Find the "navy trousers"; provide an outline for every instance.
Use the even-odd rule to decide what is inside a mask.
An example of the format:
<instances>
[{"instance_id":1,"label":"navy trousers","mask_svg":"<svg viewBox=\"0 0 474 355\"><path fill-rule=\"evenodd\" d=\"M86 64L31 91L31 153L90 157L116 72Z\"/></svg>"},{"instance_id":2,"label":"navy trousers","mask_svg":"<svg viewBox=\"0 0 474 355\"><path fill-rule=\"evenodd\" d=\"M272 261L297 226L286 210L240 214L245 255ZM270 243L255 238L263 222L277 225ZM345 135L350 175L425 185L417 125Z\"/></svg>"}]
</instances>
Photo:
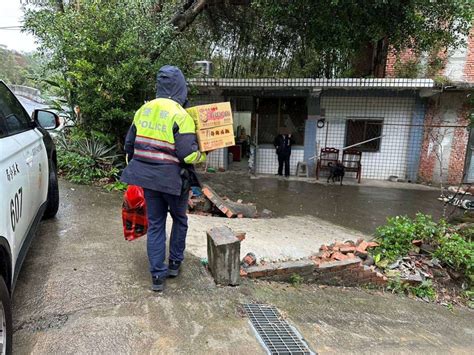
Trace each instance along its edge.
<instances>
[{"instance_id":1,"label":"navy trousers","mask_svg":"<svg viewBox=\"0 0 474 355\"><path fill-rule=\"evenodd\" d=\"M144 189L144 193L147 206L148 227L147 240L147 250L149 261L151 274L155 277L166 277L167 273L167 264L165 263L166 255L166 222L168 210L169 210L173 221L170 239L170 250L169 259L173 261L182 262L184 258L185 242L188 227L186 214L187 208L188 195L177 196L148 189Z\"/></svg>"}]
</instances>

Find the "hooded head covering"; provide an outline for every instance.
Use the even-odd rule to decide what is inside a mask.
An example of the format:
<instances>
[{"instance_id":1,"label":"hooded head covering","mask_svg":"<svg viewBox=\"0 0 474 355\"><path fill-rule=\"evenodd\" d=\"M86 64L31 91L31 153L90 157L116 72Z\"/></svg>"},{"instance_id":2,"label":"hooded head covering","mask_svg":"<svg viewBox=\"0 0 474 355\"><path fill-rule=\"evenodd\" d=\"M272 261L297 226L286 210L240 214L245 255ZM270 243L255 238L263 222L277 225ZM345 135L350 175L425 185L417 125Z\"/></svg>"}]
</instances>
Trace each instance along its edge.
<instances>
[{"instance_id":1,"label":"hooded head covering","mask_svg":"<svg viewBox=\"0 0 474 355\"><path fill-rule=\"evenodd\" d=\"M174 100L182 106L184 105L187 99L187 87L185 78L183 74L180 69L174 66L166 65L159 69L157 76L157 98L166 98Z\"/></svg>"}]
</instances>

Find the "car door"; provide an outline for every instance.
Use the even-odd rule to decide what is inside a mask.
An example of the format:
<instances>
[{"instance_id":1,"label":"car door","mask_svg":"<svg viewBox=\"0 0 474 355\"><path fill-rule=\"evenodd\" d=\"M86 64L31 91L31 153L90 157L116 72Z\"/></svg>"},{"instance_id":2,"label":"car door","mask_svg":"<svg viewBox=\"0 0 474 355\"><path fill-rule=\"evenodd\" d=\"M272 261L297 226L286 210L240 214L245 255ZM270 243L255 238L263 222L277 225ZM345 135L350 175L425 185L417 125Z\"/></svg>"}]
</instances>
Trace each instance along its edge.
<instances>
[{"instance_id":1,"label":"car door","mask_svg":"<svg viewBox=\"0 0 474 355\"><path fill-rule=\"evenodd\" d=\"M38 186L34 186L32 182L36 178L34 170L38 168L39 163L35 164L35 156L34 149L38 143L38 139L34 131L30 118L16 98L4 84L0 82L0 119L2 123L2 137L0 141L0 217L1 234L9 240L14 265L35 216L39 208L37 200ZM49 170L46 165L44 169Z\"/></svg>"}]
</instances>

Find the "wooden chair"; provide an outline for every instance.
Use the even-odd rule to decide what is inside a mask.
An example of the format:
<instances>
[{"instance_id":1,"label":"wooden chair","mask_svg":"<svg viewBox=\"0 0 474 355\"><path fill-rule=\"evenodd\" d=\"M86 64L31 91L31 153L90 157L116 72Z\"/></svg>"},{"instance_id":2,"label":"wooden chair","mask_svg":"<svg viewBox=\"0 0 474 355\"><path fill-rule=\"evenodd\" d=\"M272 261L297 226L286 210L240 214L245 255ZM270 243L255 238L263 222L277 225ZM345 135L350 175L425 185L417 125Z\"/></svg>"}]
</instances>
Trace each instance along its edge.
<instances>
[{"instance_id":1,"label":"wooden chair","mask_svg":"<svg viewBox=\"0 0 474 355\"><path fill-rule=\"evenodd\" d=\"M339 159L339 149L327 147L321 149L320 157L319 158L317 162L316 169L316 177L318 181L319 179L319 174L321 170L329 170L329 163L336 165Z\"/></svg>"},{"instance_id":2,"label":"wooden chair","mask_svg":"<svg viewBox=\"0 0 474 355\"><path fill-rule=\"evenodd\" d=\"M356 172L356 177L359 184L361 181L361 160L362 152L357 150L352 150L348 149L350 150L344 150L343 152L342 159L342 163L345 169L345 172Z\"/></svg>"}]
</instances>

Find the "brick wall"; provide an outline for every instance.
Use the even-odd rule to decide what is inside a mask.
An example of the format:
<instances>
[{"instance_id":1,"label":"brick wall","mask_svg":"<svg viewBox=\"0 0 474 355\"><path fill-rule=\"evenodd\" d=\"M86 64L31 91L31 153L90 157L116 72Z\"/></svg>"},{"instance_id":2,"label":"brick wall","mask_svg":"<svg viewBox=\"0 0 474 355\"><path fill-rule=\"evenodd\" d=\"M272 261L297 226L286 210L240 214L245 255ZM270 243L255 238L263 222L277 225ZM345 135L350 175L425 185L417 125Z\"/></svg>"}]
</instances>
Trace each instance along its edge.
<instances>
[{"instance_id":1,"label":"brick wall","mask_svg":"<svg viewBox=\"0 0 474 355\"><path fill-rule=\"evenodd\" d=\"M424 123L425 129L422 146L420 157L419 170L419 179L423 182L431 182L433 175L434 170L436 163L436 155L433 151L433 145L431 142L431 132L429 126L434 124L437 117L439 117L438 112L438 104L435 100L430 100L428 104Z\"/></svg>"},{"instance_id":2,"label":"brick wall","mask_svg":"<svg viewBox=\"0 0 474 355\"><path fill-rule=\"evenodd\" d=\"M395 50L390 50L388 56L387 55L386 73L386 77L387 77L391 78L396 77L395 68L398 59L400 62L405 63L410 60L416 59L415 55L411 49L407 49L398 54Z\"/></svg>"},{"instance_id":3,"label":"brick wall","mask_svg":"<svg viewBox=\"0 0 474 355\"><path fill-rule=\"evenodd\" d=\"M470 82L474 82L474 26L470 29L470 33L467 42L468 43L467 48L467 55L465 64L464 69L464 81Z\"/></svg>"},{"instance_id":4,"label":"brick wall","mask_svg":"<svg viewBox=\"0 0 474 355\"><path fill-rule=\"evenodd\" d=\"M469 135L467 128L454 128L450 157L449 161L448 180L449 184L456 184L462 182L464 170L467 147ZM467 104L464 104L459 111L458 116L457 125L466 126L469 124L469 109Z\"/></svg>"},{"instance_id":5,"label":"brick wall","mask_svg":"<svg viewBox=\"0 0 474 355\"><path fill-rule=\"evenodd\" d=\"M354 258L340 261L327 262L317 265L311 260L290 261L281 263L273 263L250 267L245 270L245 276L253 279L258 278L269 280L278 281L291 282L294 274L300 276L305 282L309 282L337 286L359 286L366 285L385 286L388 279L381 274L374 271L373 268L363 265L361 258Z\"/></svg>"},{"instance_id":6,"label":"brick wall","mask_svg":"<svg viewBox=\"0 0 474 355\"><path fill-rule=\"evenodd\" d=\"M466 93L445 93L436 96L428 101L425 117L424 133L418 174L419 178L422 182L438 182L442 181L454 184L461 182L463 177L466 154L468 142L468 131L465 127L468 123L468 107L466 101Z\"/></svg>"}]
</instances>

